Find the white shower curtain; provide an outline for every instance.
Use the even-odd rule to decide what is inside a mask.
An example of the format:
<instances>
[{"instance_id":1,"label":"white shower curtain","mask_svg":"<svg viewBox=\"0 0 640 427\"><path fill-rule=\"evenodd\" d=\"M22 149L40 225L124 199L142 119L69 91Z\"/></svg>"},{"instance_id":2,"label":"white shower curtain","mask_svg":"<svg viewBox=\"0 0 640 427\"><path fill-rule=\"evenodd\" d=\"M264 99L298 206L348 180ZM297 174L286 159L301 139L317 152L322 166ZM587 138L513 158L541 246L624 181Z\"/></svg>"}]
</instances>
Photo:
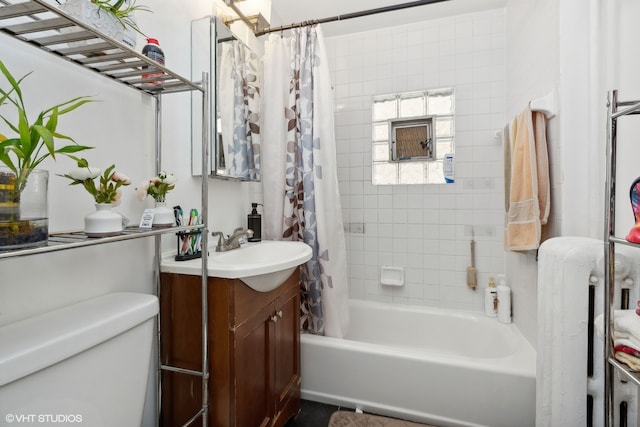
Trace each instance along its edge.
<instances>
[{"instance_id":1,"label":"white shower curtain","mask_svg":"<svg viewBox=\"0 0 640 427\"><path fill-rule=\"evenodd\" d=\"M303 329L313 333L342 338L346 333L349 321L346 249L337 178L333 101L326 51L321 29L317 26L292 30L289 37L271 34L265 46L262 121L263 186L265 213L265 234L268 239L303 240L313 248L313 258L303 266L301 297Z\"/></svg>"},{"instance_id":2,"label":"white shower curtain","mask_svg":"<svg viewBox=\"0 0 640 427\"><path fill-rule=\"evenodd\" d=\"M259 126L260 96L259 63L258 57L239 41L235 40L221 43L220 68L218 95L220 104L227 107L220 109L221 123L221 131L224 153L226 171L229 176L252 180L260 180L260 130Z\"/></svg>"}]
</instances>

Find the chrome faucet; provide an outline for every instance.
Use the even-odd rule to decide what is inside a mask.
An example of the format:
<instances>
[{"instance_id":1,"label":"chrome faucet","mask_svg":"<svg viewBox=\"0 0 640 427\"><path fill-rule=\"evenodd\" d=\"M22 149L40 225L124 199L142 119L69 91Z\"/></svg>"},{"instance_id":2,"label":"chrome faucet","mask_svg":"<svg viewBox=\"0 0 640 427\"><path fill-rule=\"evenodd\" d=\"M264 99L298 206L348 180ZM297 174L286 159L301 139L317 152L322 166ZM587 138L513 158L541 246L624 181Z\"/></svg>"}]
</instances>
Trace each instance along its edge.
<instances>
[{"instance_id":1,"label":"chrome faucet","mask_svg":"<svg viewBox=\"0 0 640 427\"><path fill-rule=\"evenodd\" d=\"M247 239L253 236L253 231L249 229L238 228L234 230L231 236L225 239L224 235L221 231L216 231L212 232L212 236L218 236L218 242L216 248L216 252L222 252L232 250L240 247L240 240L243 235Z\"/></svg>"}]
</instances>

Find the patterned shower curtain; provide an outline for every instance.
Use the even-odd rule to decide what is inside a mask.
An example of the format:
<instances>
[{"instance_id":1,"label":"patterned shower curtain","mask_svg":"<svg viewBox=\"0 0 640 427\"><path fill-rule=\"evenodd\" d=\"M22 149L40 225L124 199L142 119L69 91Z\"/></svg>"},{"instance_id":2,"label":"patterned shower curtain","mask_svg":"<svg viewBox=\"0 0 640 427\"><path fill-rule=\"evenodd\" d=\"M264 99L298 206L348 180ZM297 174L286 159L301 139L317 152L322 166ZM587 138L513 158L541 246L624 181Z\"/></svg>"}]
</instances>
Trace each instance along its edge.
<instances>
[{"instance_id":1,"label":"patterned shower curtain","mask_svg":"<svg viewBox=\"0 0 640 427\"><path fill-rule=\"evenodd\" d=\"M263 154L265 158L263 169L263 186L265 210L266 238L303 241L313 248L313 258L302 267L301 300L302 328L311 333L343 338L348 327L348 291L345 241L337 177L333 101L326 52L320 27L293 29L290 37L283 38L279 35L271 35L265 47L264 74L265 87L263 109Z\"/></svg>"},{"instance_id":2,"label":"patterned shower curtain","mask_svg":"<svg viewBox=\"0 0 640 427\"><path fill-rule=\"evenodd\" d=\"M259 59L254 53L239 41L234 40L221 44L220 72L219 83L219 104L225 108L220 108L221 124L221 132L226 170L228 175L245 179L255 180L260 178L260 94Z\"/></svg>"}]
</instances>

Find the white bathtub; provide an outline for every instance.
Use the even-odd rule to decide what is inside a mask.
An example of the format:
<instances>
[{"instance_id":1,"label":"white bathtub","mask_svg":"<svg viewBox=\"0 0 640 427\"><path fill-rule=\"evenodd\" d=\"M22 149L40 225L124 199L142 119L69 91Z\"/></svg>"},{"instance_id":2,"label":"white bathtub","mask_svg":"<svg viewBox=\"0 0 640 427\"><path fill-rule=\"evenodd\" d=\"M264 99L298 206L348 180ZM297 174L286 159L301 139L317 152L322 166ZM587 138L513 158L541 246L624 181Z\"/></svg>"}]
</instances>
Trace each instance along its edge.
<instances>
[{"instance_id":1,"label":"white bathtub","mask_svg":"<svg viewBox=\"0 0 640 427\"><path fill-rule=\"evenodd\" d=\"M421 422L429 422L441 427L454 426L527 427L535 425L536 352L514 325L501 324L494 318L487 318L482 313L460 312L422 307L400 306L355 300L350 300L351 326L346 340L303 334L301 339L302 395L304 399L361 409L369 412Z\"/></svg>"}]
</instances>

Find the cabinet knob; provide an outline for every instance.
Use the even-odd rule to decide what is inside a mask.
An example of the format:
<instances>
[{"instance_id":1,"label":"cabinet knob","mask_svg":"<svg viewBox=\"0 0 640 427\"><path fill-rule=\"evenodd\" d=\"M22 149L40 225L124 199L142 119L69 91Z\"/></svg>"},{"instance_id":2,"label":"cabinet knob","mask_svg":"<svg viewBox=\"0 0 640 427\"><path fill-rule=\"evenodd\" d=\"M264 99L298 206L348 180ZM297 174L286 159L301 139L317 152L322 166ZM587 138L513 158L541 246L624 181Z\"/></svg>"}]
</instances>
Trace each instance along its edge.
<instances>
[{"instance_id":1,"label":"cabinet knob","mask_svg":"<svg viewBox=\"0 0 640 427\"><path fill-rule=\"evenodd\" d=\"M272 316L271 315L270 320L275 323L277 323L279 319L283 317L283 313L281 310L277 312Z\"/></svg>"}]
</instances>

